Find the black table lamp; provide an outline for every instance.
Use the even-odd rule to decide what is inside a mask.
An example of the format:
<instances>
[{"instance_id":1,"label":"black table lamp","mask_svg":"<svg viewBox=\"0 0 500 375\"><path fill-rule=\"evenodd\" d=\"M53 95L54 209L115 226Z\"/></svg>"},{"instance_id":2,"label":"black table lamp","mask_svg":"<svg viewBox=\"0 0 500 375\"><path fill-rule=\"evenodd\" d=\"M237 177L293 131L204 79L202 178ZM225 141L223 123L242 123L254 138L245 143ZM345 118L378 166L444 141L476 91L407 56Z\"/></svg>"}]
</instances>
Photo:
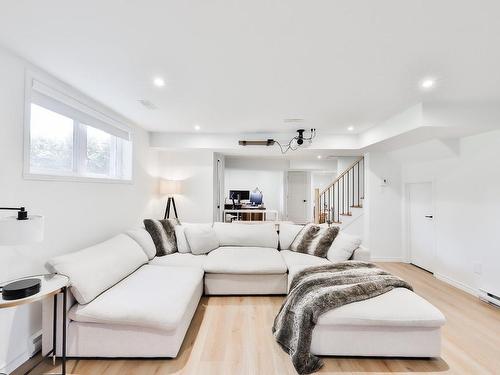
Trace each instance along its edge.
<instances>
[{"instance_id":1,"label":"black table lamp","mask_svg":"<svg viewBox=\"0 0 500 375\"><path fill-rule=\"evenodd\" d=\"M0 246L7 246L31 244L43 241L43 235L44 221L42 216L28 214L24 207L0 207L0 210L11 210L18 211L16 216L4 217L0 218ZM39 292L41 281L37 278L31 278L18 281L2 286L2 298L5 300L12 300L29 297Z\"/></svg>"}]
</instances>

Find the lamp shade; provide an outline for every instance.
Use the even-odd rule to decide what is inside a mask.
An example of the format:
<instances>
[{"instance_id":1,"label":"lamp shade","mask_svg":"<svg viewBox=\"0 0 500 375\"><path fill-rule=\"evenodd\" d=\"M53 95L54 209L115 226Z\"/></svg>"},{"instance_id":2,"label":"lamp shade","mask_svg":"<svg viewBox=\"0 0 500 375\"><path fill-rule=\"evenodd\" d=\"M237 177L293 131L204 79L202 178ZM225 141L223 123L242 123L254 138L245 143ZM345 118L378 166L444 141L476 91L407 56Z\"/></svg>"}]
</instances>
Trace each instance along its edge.
<instances>
[{"instance_id":1,"label":"lamp shade","mask_svg":"<svg viewBox=\"0 0 500 375\"><path fill-rule=\"evenodd\" d=\"M181 182L178 180L169 180L164 179L160 180L160 194L165 195L167 195L180 194L181 190Z\"/></svg>"},{"instance_id":2,"label":"lamp shade","mask_svg":"<svg viewBox=\"0 0 500 375\"><path fill-rule=\"evenodd\" d=\"M44 221L43 216L31 215L25 220L19 220L13 216L0 218L0 245L26 245L35 243L43 240Z\"/></svg>"}]
</instances>

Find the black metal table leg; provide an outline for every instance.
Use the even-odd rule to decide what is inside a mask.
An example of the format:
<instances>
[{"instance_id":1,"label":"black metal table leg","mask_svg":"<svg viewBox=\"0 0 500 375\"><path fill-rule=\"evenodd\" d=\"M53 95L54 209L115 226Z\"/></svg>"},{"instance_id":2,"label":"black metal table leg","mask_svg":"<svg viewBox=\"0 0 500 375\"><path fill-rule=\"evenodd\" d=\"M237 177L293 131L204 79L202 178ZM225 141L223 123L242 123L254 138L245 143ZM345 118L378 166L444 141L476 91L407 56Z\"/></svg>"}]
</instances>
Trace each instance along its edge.
<instances>
[{"instance_id":1,"label":"black metal table leg","mask_svg":"<svg viewBox=\"0 0 500 375\"><path fill-rule=\"evenodd\" d=\"M53 298L53 340L52 353L52 357L53 365L55 365L56 356L57 342L57 298L58 294L55 294Z\"/></svg>"},{"instance_id":2,"label":"black metal table leg","mask_svg":"<svg viewBox=\"0 0 500 375\"><path fill-rule=\"evenodd\" d=\"M63 319L62 336L63 334L62 341L62 375L66 375L66 329L67 323L66 325L67 297L67 287L64 287L62 291L63 295Z\"/></svg>"}]
</instances>

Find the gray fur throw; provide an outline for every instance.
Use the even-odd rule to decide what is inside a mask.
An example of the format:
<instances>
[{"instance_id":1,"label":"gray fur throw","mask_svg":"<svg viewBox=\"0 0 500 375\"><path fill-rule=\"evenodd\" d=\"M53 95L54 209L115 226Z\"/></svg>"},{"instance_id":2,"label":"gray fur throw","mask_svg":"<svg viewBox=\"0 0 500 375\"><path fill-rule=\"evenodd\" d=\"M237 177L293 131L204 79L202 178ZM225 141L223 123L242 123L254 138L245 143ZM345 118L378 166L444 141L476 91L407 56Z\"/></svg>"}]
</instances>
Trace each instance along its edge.
<instances>
[{"instance_id":1,"label":"gray fur throw","mask_svg":"<svg viewBox=\"0 0 500 375\"><path fill-rule=\"evenodd\" d=\"M372 298L387 292L395 288L403 287L412 290L411 286L403 280L377 267L371 263L356 261L348 261L327 265L309 267L296 274L292 281L289 293L275 319L272 331L277 342L291 357L293 365L299 374L308 374L316 371L323 366L321 359L310 353L312 333L319 316L331 310L347 304Z\"/></svg>"},{"instance_id":2,"label":"gray fur throw","mask_svg":"<svg viewBox=\"0 0 500 375\"><path fill-rule=\"evenodd\" d=\"M320 257L326 258L329 249L339 232L339 227L335 226L331 227L322 227L312 223L310 223L305 225L297 235L290 246L290 250Z\"/></svg>"},{"instance_id":3,"label":"gray fur throw","mask_svg":"<svg viewBox=\"0 0 500 375\"><path fill-rule=\"evenodd\" d=\"M146 219L143 221L146 229L151 236L156 248L156 256L162 256L170 254L177 252L177 244L175 232L175 225L178 225L179 223L177 219L170 219L162 220L150 219Z\"/></svg>"}]
</instances>

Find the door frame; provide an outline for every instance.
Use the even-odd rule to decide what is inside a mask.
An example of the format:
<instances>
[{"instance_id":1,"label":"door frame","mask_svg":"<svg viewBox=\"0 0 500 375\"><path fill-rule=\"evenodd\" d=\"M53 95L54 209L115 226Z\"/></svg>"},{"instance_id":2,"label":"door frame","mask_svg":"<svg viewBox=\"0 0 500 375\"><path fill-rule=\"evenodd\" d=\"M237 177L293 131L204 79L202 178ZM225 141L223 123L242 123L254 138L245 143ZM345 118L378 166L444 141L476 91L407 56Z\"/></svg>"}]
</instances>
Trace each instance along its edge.
<instances>
[{"instance_id":1,"label":"door frame","mask_svg":"<svg viewBox=\"0 0 500 375\"><path fill-rule=\"evenodd\" d=\"M431 192L432 196L431 200L431 204L433 212L432 228L434 235L432 254L433 259L432 266L432 270L428 270L434 274L437 274L437 237L436 224L437 222L435 197L436 189L435 190L436 185L435 180L408 181L404 182L403 187L403 210L402 214L403 218L403 249L404 253L403 257L403 261L407 263L411 263L410 231L410 206L409 185L422 184L426 183L431 185Z\"/></svg>"}]
</instances>

